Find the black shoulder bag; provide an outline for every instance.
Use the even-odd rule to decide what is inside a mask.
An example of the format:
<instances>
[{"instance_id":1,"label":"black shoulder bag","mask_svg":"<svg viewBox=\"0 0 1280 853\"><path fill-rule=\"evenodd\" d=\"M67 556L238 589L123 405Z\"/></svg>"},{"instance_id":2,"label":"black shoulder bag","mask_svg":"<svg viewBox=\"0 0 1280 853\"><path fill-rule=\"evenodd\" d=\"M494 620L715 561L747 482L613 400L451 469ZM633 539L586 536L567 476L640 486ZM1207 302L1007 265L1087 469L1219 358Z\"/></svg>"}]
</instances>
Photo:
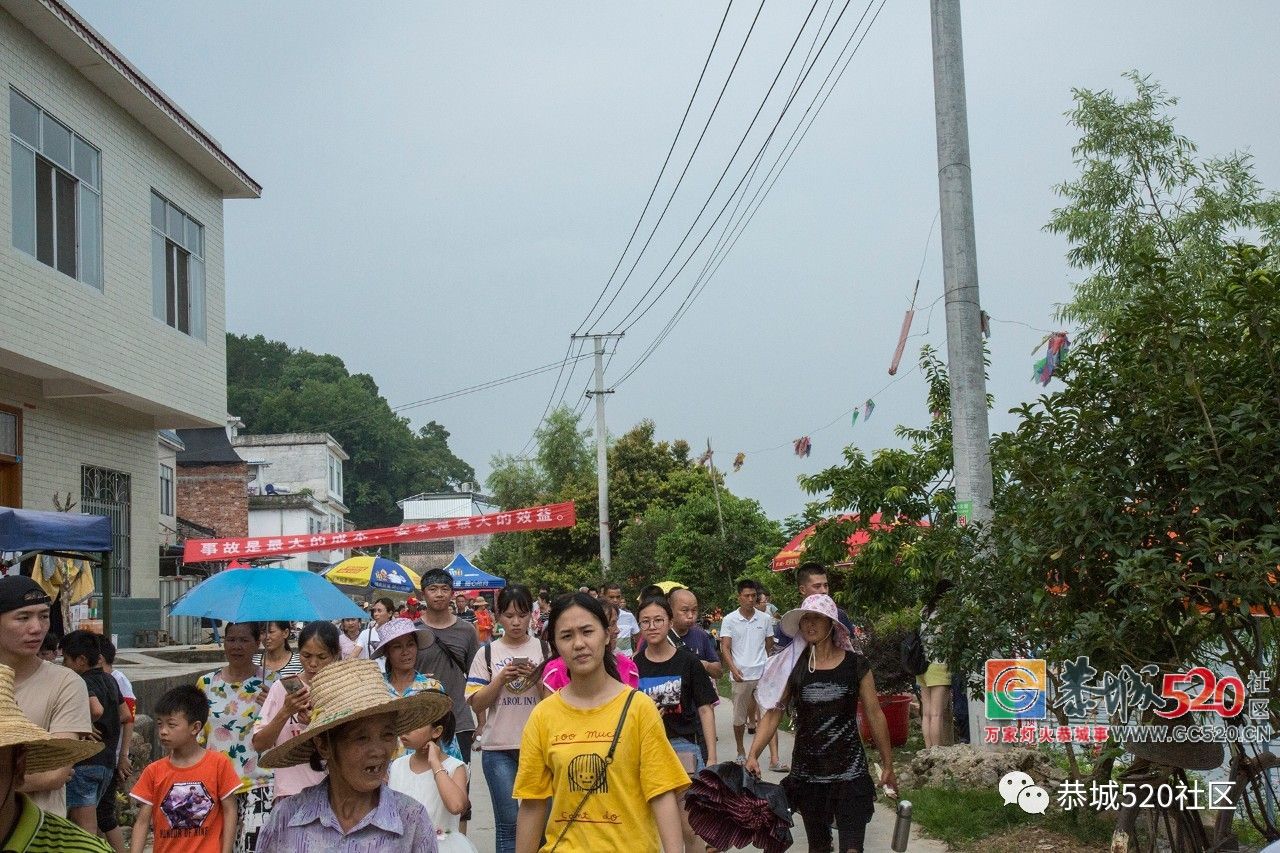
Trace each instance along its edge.
<instances>
[{"instance_id":1,"label":"black shoulder bag","mask_svg":"<svg viewBox=\"0 0 1280 853\"><path fill-rule=\"evenodd\" d=\"M638 690L631 689L628 694L619 717L613 738L604 760L606 771L598 776L595 786L586 792L572 813L551 849L551 853L555 852L567 832L581 812L591 794L606 784L607 775L607 768L611 765L624 723L630 706Z\"/></svg>"}]
</instances>

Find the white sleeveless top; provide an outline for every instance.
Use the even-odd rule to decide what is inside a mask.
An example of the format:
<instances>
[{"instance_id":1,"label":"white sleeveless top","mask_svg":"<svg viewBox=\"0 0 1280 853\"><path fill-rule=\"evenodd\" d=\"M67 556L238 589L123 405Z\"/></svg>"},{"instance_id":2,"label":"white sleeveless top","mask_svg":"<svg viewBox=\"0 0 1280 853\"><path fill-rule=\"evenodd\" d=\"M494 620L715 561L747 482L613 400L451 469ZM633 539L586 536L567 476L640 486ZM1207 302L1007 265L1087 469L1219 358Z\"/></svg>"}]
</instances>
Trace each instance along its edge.
<instances>
[{"instance_id":1,"label":"white sleeveless top","mask_svg":"<svg viewBox=\"0 0 1280 853\"><path fill-rule=\"evenodd\" d=\"M476 849L470 840L459 832L460 816L451 814L445 806L440 795L436 780L438 774L431 772L415 773L410 766L410 755L406 755L393 761L389 773L389 785L392 789L408 795L425 806L436 830L439 853L476 853ZM442 766L450 777L458 767L464 766L462 762L452 756L445 756Z\"/></svg>"}]
</instances>

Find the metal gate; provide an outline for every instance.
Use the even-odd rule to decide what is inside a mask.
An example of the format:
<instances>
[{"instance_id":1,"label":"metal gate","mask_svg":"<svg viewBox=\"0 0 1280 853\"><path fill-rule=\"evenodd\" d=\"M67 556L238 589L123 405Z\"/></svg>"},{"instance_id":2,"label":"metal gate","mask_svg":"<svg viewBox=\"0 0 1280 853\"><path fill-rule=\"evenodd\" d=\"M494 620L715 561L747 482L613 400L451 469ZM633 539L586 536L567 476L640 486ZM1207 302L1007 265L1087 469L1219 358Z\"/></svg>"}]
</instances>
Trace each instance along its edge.
<instances>
[{"instance_id":1,"label":"metal gate","mask_svg":"<svg viewBox=\"0 0 1280 853\"><path fill-rule=\"evenodd\" d=\"M131 592L130 572L131 560L131 502L130 476L124 473L90 466L82 466L82 483L81 510L86 514L105 516L111 520L113 550L110 556L111 593L116 597L129 597ZM100 578L95 578L97 588L102 589Z\"/></svg>"},{"instance_id":2,"label":"metal gate","mask_svg":"<svg viewBox=\"0 0 1280 853\"><path fill-rule=\"evenodd\" d=\"M171 605L179 598L199 583L203 579L197 576L178 575L161 577L159 581L161 612L161 628L166 631L173 642L179 645L195 645L200 643L205 632L201 629L201 619L193 617L171 616L170 611Z\"/></svg>"}]
</instances>

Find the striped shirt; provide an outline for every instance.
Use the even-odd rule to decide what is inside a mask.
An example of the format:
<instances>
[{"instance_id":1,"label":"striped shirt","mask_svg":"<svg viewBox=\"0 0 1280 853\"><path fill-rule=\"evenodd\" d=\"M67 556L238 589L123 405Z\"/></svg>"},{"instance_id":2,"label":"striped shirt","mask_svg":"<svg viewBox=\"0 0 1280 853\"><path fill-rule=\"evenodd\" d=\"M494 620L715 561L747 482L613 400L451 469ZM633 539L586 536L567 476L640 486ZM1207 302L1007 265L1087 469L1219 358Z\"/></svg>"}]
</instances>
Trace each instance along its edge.
<instances>
[{"instance_id":1,"label":"striped shirt","mask_svg":"<svg viewBox=\"0 0 1280 853\"><path fill-rule=\"evenodd\" d=\"M298 651L293 651L290 658L274 675L280 678L298 674L302 672L302 665ZM264 667L264 654L260 652L253 656L252 661L255 666Z\"/></svg>"},{"instance_id":2,"label":"striped shirt","mask_svg":"<svg viewBox=\"0 0 1280 853\"><path fill-rule=\"evenodd\" d=\"M90 835L71 821L45 812L38 808L28 796L18 793L17 800L20 812L12 831L0 847L2 853L112 853L112 849L106 841Z\"/></svg>"}]
</instances>

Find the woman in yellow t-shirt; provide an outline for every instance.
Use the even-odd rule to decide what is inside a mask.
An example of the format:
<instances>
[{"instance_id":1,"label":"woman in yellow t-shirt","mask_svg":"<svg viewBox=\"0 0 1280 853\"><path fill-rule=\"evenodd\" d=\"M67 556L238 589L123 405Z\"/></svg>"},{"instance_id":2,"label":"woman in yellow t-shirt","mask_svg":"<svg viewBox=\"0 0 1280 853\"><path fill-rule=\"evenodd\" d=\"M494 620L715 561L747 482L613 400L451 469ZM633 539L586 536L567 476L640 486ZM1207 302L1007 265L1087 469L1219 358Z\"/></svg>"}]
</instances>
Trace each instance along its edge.
<instances>
[{"instance_id":1,"label":"woman in yellow t-shirt","mask_svg":"<svg viewBox=\"0 0 1280 853\"><path fill-rule=\"evenodd\" d=\"M551 607L547 630L555 654L565 659L570 683L534 707L523 733L513 797L519 800L516 853L590 853L603 850L676 853L683 849L678 793L689 784L689 777L667 739L661 717L652 700L620 683L614 657L608 653L608 620L600 603L585 593L561 596ZM612 761L606 761L612 747Z\"/></svg>"}]
</instances>

